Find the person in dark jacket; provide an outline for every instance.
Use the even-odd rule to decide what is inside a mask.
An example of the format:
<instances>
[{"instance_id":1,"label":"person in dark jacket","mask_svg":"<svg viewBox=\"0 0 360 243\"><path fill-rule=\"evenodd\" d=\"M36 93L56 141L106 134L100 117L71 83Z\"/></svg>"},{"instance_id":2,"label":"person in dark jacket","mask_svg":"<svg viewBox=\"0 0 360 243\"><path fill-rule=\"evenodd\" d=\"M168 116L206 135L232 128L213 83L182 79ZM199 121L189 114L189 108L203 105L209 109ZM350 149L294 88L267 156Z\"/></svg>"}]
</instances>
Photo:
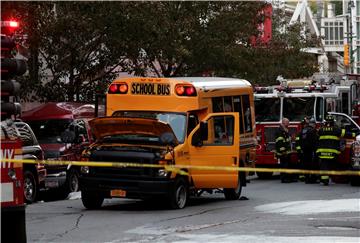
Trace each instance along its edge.
<instances>
[{"instance_id":1,"label":"person in dark jacket","mask_svg":"<svg viewBox=\"0 0 360 243\"><path fill-rule=\"evenodd\" d=\"M283 118L281 124L276 133L276 155L277 157L280 161L280 167L283 168L287 169L292 167L291 163L291 159L290 155L291 151L291 138L289 134L288 125L289 127L289 121L287 118ZM294 176L295 175L290 174L282 173L281 172L280 177L282 183L287 183L295 181Z\"/></svg>"},{"instance_id":2,"label":"person in dark jacket","mask_svg":"<svg viewBox=\"0 0 360 243\"><path fill-rule=\"evenodd\" d=\"M341 153L340 148L340 137L355 137L356 133L349 133L344 129L342 129L336 126L335 125L334 117L328 114L325 118L325 125L319 129L318 136L319 134L318 147L316 152L320 160L320 170L330 170L336 168L337 159L339 154ZM321 181L326 187L329 183L329 175L321 175Z\"/></svg>"},{"instance_id":3,"label":"person in dark jacket","mask_svg":"<svg viewBox=\"0 0 360 243\"><path fill-rule=\"evenodd\" d=\"M313 118L309 119L304 117L303 127L299 133L296 138L296 148L302 169L307 170L314 170L318 169L316 161L316 154L315 154L317 146L318 137L317 133L315 120ZM315 183L317 180L317 175L305 174L305 183Z\"/></svg>"}]
</instances>

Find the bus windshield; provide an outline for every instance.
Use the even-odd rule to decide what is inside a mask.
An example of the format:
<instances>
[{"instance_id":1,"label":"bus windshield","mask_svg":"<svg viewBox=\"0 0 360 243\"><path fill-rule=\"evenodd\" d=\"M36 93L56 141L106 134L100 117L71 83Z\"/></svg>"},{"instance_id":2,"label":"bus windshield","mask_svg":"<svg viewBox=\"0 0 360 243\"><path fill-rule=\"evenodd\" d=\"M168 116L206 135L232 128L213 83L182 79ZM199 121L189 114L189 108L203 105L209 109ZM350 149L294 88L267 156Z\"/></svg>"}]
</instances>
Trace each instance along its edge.
<instances>
[{"instance_id":1,"label":"bus windshield","mask_svg":"<svg viewBox=\"0 0 360 243\"><path fill-rule=\"evenodd\" d=\"M44 120L28 121L27 123L29 124L33 131L37 139L40 144L48 144L61 143L61 134L68 128L70 124L73 120L71 119L52 119L50 120Z\"/></svg>"},{"instance_id":2,"label":"bus windshield","mask_svg":"<svg viewBox=\"0 0 360 243\"><path fill-rule=\"evenodd\" d=\"M255 98L255 114L256 114L255 118L256 122L278 121L280 120L280 99L278 98Z\"/></svg>"},{"instance_id":3,"label":"bus windshield","mask_svg":"<svg viewBox=\"0 0 360 243\"><path fill-rule=\"evenodd\" d=\"M186 122L186 114L176 113L152 112L154 111L118 111L113 113L113 116L127 117L138 118L149 118L156 119L163 122L168 123L172 129L179 143L183 143L185 138Z\"/></svg>"},{"instance_id":4,"label":"bus windshield","mask_svg":"<svg viewBox=\"0 0 360 243\"><path fill-rule=\"evenodd\" d=\"M314 114L314 109L315 97L286 97L288 98L284 98L283 109L283 117L287 118L291 121L300 121L306 116L311 118Z\"/></svg>"}]
</instances>

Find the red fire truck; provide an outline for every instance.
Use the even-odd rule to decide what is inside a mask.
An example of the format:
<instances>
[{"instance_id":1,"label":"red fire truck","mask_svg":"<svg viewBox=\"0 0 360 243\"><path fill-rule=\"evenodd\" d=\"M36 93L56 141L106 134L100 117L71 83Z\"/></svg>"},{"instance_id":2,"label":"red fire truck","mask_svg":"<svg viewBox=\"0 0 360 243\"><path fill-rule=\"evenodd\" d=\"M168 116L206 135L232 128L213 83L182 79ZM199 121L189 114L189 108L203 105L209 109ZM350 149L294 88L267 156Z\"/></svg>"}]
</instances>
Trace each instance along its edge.
<instances>
[{"instance_id":1,"label":"red fire truck","mask_svg":"<svg viewBox=\"0 0 360 243\"><path fill-rule=\"evenodd\" d=\"M255 87L255 101L256 127L258 144L256 167L274 168L278 167L278 161L274 155L275 145L275 134L282 118L287 117L290 121L289 130L294 142L296 134L300 129L301 121L305 116L314 118L319 127L323 121L327 112L336 112L337 125L344 127L351 130L357 131L359 125L349 116L353 115L353 104L359 101L359 81L355 80L350 80L346 77L337 81L334 79L322 79L318 81L312 80L294 80L288 81L284 79L279 80L281 84L279 86L263 87ZM349 152L352 140L343 141L345 150L339 157L339 162L346 168L349 164ZM259 178L268 178L272 176L272 173L257 173ZM297 160L297 156L294 152L291 157L294 162Z\"/></svg>"},{"instance_id":2,"label":"red fire truck","mask_svg":"<svg viewBox=\"0 0 360 243\"><path fill-rule=\"evenodd\" d=\"M1 237L1 242L26 242L25 219L24 189L23 184L23 179L22 164L15 164L1 161L1 222L2 220L1 229L2 232ZM1 158L12 159L21 159L22 151L22 147L21 140L3 139L2 136L1 143ZM16 234L12 233L16 228Z\"/></svg>"}]
</instances>

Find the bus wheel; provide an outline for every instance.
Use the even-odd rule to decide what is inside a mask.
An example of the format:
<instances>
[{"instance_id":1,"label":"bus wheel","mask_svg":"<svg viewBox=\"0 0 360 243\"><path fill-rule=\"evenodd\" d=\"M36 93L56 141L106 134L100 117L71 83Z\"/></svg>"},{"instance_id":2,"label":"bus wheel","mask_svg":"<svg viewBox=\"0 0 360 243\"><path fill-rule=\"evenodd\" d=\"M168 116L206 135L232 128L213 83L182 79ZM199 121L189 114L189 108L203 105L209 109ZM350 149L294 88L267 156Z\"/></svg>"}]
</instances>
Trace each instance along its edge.
<instances>
[{"instance_id":1,"label":"bus wheel","mask_svg":"<svg viewBox=\"0 0 360 243\"><path fill-rule=\"evenodd\" d=\"M24 178L24 197L26 202L30 204L36 201L37 194L38 190L38 186L34 175L31 171L25 171L23 176Z\"/></svg>"},{"instance_id":2,"label":"bus wheel","mask_svg":"<svg viewBox=\"0 0 360 243\"><path fill-rule=\"evenodd\" d=\"M169 199L170 207L173 209L181 209L185 207L188 201L189 197L189 190L187 181L182 177L179 177L175 179L174 187L172 188L170 192Z\"/></svg>"},{"instance_id":3,"label":"bus wheel","mask_svg":"<svg viewBox=\"0 0 360 243\"><path fill-rule=\"evenodd\" d=\"M83 204L85 208L90 210L95 209L100 209L104 200L104 197L97 194L86 191L81 191L81 197Z\"/></svg>"},{"instance_id":4,"label":"bus wheel","mask_svg":"<svg viewBox=\"0 0 360 243\"><path fill-rule=\"evenodd\" d=\"M256 172L258 178L261 179L271 179L273 175L273 173L271 172Z\"/></svg>"},{"instance_id":5,"label":"bus wheel","mask_svg":"<svg viewBox=\"0 0 360 243\"><path fill-rule=\"evenodd\" d=\"M235 188L224 188L224 195L226 200L238 200L241 194L242 189L241 180L240 176L241 178L240 172L238 176L238 180L237 187Z\"/></svg>"}]
</instances>

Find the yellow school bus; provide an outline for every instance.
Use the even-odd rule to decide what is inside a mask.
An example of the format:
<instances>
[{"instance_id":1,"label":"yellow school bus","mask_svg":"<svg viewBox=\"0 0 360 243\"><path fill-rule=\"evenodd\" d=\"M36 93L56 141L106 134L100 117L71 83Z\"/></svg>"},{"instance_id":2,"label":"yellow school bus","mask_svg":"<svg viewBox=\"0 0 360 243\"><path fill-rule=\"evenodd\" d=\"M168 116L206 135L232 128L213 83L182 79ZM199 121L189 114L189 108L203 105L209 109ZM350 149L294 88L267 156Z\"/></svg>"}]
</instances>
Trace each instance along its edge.
<instances>
[{"instance_id":1,"label":"yellow school bus","mask_svg":"<svg viewBox=\"0 0 360 243\"><path fill-rule=\"evenodd\" d=\"M244 172L193 168L192 166L246 167L254 164L256 143L253 89L250 82L241 79L206 77L158 78L128 77L115 80L109 87L106 97L106 117L93 119L90 123L96 142L83 152L83 159L91 161L105 161L165 165L176 165L181 171L168 171L163 168L133 168L127 167L117 168L82 167L80 178L83 205L89 209L101 207L104 198L120 197L135 198L147 198L157 196L166 198L172 208L184 208L190 195L221 188L226 199L233 200L240 198L242 186L246 186L246 176Z\"/></svg>"}]
</instances>

